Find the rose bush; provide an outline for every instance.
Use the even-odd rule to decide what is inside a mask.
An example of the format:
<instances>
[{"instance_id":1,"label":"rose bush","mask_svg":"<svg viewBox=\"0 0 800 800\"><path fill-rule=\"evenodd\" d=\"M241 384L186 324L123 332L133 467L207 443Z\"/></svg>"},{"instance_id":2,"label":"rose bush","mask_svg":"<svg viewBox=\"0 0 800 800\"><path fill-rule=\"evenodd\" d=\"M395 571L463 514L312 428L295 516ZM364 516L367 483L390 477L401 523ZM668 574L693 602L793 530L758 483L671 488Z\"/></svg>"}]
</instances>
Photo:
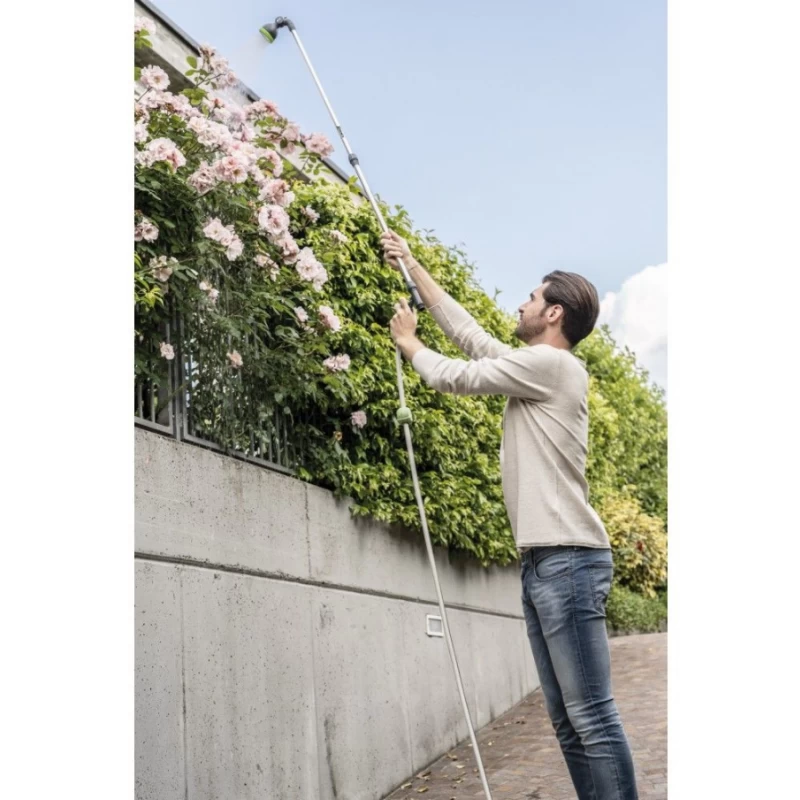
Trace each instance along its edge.
<instances>
[{"instance_id":1,"label":"rose bush","mask_svg":"<svg viewBox=\"0 0 800 800\"><path fill-rule=\"evenodd\" d=\"M275 424L273 410L317 380L335 393L347 385L349 358L336 344L341 323L336 314L336 301L326 296L327 271L324 264L343 243L341 235L318 237L310 247L308 232L316 222L313 209L296 207L292 186L301 176L282 156L300 148L303 173L318 172L320 157L331 149L323 134L302 135L297 126L284 118L273 103L263 100L242 107L224 98L223 91L237 82L225 59L205 45L199 59L190 56L188 73L194 84L177 95L169 91L169 75L158 66L137 67L134 111L135 183L134 241L135 249L136 374L140 380L163 381L165 362L175 358L175 341L165 342L172 321L181 318L183 358L192 368L192 411L197 429L228 448L247 449L254 422L261 428ZM135 24L135 46L149 48L154 23L141 17ZM294 308L309 309L310 321L299 324ZM232 411L245 406L252 414L239 420Z\"/></svg>"}]
</instances>

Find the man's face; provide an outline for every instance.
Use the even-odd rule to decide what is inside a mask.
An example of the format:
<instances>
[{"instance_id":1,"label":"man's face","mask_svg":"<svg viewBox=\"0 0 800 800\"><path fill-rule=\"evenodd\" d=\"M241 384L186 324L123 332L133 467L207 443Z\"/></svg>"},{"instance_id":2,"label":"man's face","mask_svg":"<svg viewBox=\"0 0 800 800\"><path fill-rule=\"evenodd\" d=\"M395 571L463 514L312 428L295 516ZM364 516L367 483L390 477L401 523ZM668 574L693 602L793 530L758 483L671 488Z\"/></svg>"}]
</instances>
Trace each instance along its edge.
<instances>
[{"instance_id":1,"label":"man's face","mask_svg":"<svg viewBox=\"0 0 800 800\"><path fill-rule=\"evenodd\" d=\"M543 284L532 292L528 300L518 308L519 319L515 334L519 339L527 342L544 332L548 324L545 318L546 305L543 294L546 284Z\"/></svg>"}]
</instances>

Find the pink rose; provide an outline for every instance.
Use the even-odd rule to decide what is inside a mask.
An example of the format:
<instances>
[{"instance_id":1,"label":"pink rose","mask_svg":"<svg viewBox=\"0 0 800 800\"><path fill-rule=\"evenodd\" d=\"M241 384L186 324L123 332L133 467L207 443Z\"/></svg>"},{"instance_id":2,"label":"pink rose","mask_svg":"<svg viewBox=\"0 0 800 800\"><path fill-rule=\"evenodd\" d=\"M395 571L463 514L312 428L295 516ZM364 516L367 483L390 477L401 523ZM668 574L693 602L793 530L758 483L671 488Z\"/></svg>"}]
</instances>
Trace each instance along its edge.
<instances>
[{"instance_id":1,"label":"pink rose","mask_svg":"<svg viewBox=\"0 0 800 800\"><path fill-rule=\"evenodd\" d=\"M306 323L308 320L308 313L304 308L300 307L296 307L294 310L296 315L298 319L301 323Z\"/></svg>"},{"instance_id":2,"label":"pink rose","mask_svg":"<svg viewBox=\"0 0 800 800\"><path fill-rule=\"evenodd\" d=\"M162 91L166 90L169 85L169 78L166 72L161 68L157 66L147 66L142 69L140 77L141 83L147 88Z\"/></svg>"},{"instance_id":3,"label":"pink rose","mask_svg":"<svg viewBox=\"0 0 800 800\"><path fill-rule=\"evenodd\" d=\"M319 307L318 312L319 317L325 327L335 332L340 330L341 326L341 322L340 320L329 306L324 305Z\"/></svg>"},{"instance_id":4,"label":"pink rose","mask_svg":"<svg viewBox=\"0 0 800 800\"><path fill-rule=\"evenodd\" d=\"M351 422L353 426L360 429L364 427L367 423L367 418L366 414L363 410L359 410L351 413Z\"/></svg>"},{"instance_id":5,"label":"pink rose","mask_svg":"<svg viewBox=\"0 0 800 800\"><path fill-rule=\"evenodd\" d=\"M144 31L153 36L156 32L156 24L150 19L143 16L136 16L134 22L134 32L137 33Z\"/></svg>"},{"instance_id":6,"label":"pink rose","mask_svg":"<svg viewBox=\"0 0 800 800\"><path fill-rule=\"evenodd\" d=\"M262 149L259 158L270 162L273 176L277 178L282 174L283 168L283 162L278 153L270 149Z\"/></svg>"},{"instance_id":7,"label":"pink rose","mask_svg":"<svg viewBox=\"0 0 800 800\"><path fill-rule=\"evenodd\" d=\"M284 179L272 179L264 182L259 193L259 199L268 203L278 205L285 208L291 204L295 198L295 194L289 190L289 186Z\"/></svg>"},{"instance_id":8,"label":"pink rose","mask_svg":"<svg viewBox=\"0 0 800 800\"><path fill-rule=\"evenodd\" d=\"M185 157L178 149L174 142L167 138L161 137L148 143L144 150L139 152L137 158L140 164L149 167L158 162L163 161L169 163L172 167L174 171L185 165L186 161Z\"/></svg>"},{"instance_id":9,"label":"pink rose","mask_svg":"<svg viewBox=\"0 0 800 800\"><path fill-rule=\"evenodd\" d=\"M153 242L158 238L159 232L158 227L147 218L143 217L139 224L135 226L134 235L134 240L139 241L144 240L149 242Z\"/></svg>"},{"instance_id":10,"label":"pink rose","mask_svg":"<svg viewBox=\"0 0 800 800\"><path fill-rule=\"evenodd\" d=\"M315 276L312 280L312 284L314 288L317 292L321 292L323 285L328 281L328 276L327 272L324 267L320 266L320 268Z\"/></svg>"},{"instance_id":11,"label":"pink rose","mask_svg":"<svg viewBox=\"0 0 800 800\"><path fill-rule=\"evenodd\" d=\"M273 102L265 99L261 99L252 103L244 109L248 118L259 118L265 116L279 117L280 115L277 105Z\"/></svg>"},{"instance_id":12,"label":"pink rose","mask_svg":"<svg viewBox=\"0 0 800 800\"><path fill-rule=\"evenodd\" d=\"M314 133L304 138L304 144L309 151L324 157L330 155L334 150L333 146L331 145L326 136L320 133Z\"/></svg>"},{"instance_id":13,"label":"pink rose","mask_svg":"<svg viewBox=\"0 0 800 800\"><path fill-rule=\"evenodd\" d=\"M209 300L212 304L216 304L219 296L219 290L215 288L209 284L205 281L201 281L199 284L199 289L204 292Z\"/></svg>"},{"instance_id":14,"label":"pink rose","mask_svg":"<svg viewBox=\"0 0 800 800\"><path fill-rule=\"evenodd\" d=\"M238 236L235 236L227 247L226 254L228 260L232 261L237 259L243 253L243 244Z\"/></svg>"},{"instance_id":15,"label":"pink rose","mask_svg":"<svg viewBox=\"0 0 800 800\"><path fill-rule=\"evenodd\" d=\"M221 243L223 238L227 237L227 230L219 218L213 218L208 221L203 229L203 232L206 237Z\"/></svg>"},{"instance_id":16,"label":"pink rose","mask_svg":"<svg viewBox=\"0 0 800 800\"><path fill-rule=\"evenodd\" d=\"M247 180L248 172L248 166L245 161L235 156L228 156L216 162L215 169L217 176L222 180L231 183L242 183Z\"/></svg>"},{"instance_id":17,"label":"pink rose","mask_svg":"<svg viewBox=\"0 0 800 800\"><path fill-rule=\"evenodd\" d=\"M288 215L283 208L274 204L262 206L258 214L258 221L261 228L274 237L279 237L288 231L290 220Z\"/></svg>"},{"instance_id":18,"label":"pink rose","mask_svg":"<svg viewBox=\"0 0 800 800\"><path fill-rule=\"evenodd\" d=\"M232 134L225 126L201 116L196 116L189 120L187 127L189 130L196 134L198 142L206 147L215 148L231 145L233 139Z\"/></svg>"},{"instance_id":19,"label":"pink rose","mask_svg":"<svg viewBox=\"0 0 800 800\"><path fill-rule=\"evenodd\" d=\"M200 195L204 195L213 188L217 184L219 179L216 170L204 161L196 171L188 178L187 183L195 189Z\"/></svg>"},{"instance_id":20,"label":"pink rose","mask_svg":"<svg viewBox=\"0 0 800 800\"><path fill-rule=\"evenodd\" d=\"M349 355L345 354L339 354L328 358L323 361L323 365L331 372L337 372L349 369L351 361Z\"/></svg>"},{"instance_id":21,"label":"pink rose","mask_svg":"<svg viewBox=\"0 0 800 800\"><path fill-rule=\"evenodd\" d=\"M299 127L296 123L291 122L285 127L281 133L281 138L285 139L290 142L296 142L301 139L301 135Z\"/></svg>"},{"instance_id":22,"label":"pink rose","mask_svg":"<svg viewBox=\"0 0 800 800\"><path fill-rule=\"evenodd\" d=\"M283 258L286 263L294 263L297 259L300 249L296 242L290 233L287 231L280 236L274 239L274 243L281 248Z\"/></svg>"},{"instance_id":23,"label":"pink rose","mask_svg":"<svg viewBox=\"0 0 800 800\"><path fill-rule=\"evenodd\" d=\"M191 120L195 115L199 113L191 104L187 97L183 95L178 95L168 92L162 92L160 98L162 107L177 115L187 121Z\"/></svg>"},{"instance_id":24,"label":"pink rose","mask_svg":"<svg viewBox=\"0 0 800 800\"><path fill-rule=\"evenodd\" d=\"M173 265L178 263L174 257L168 259L165 255L156 258L152 258L149 265L155 278L161 282L166 283L173 273L174 269Z\"/></svg>"},{"instance_id":25,"label":"pink rose","mask_svg":"<svg viewBox=\"0 0 800 800\"><path fill-rule=\"evenodd\" d=\"M305 247L300 252L296 264L296 269L300 277L304 280L309 281L313 281L318 274L322 266L315 256L311 248Z\"/></svg>"}]
</instances>

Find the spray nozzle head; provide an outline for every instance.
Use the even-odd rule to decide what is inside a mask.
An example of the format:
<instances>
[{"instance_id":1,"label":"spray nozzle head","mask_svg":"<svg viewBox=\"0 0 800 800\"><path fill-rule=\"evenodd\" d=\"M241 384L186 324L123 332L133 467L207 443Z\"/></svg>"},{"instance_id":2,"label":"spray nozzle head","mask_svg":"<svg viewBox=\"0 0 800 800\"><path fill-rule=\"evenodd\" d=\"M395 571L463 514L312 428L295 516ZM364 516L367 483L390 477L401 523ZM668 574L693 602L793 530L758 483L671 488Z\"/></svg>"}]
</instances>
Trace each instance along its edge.
<instances>
[{"instance_id":1,"label":"spray nozzle head","mask_svg":"<svg viewBox=\"0 0 800 800\"><path fill-rule=\"evenodd\" d=\"M278 34L279 29L283 27L287 27L291 30L294 30L294 25L290 19L283 17L277 17L273 23L268 23L262 26L259 31L268 43L273 43Z\"/></svg>"},{"instance_id":2,"label":"spray nozzle head","mask_svg":"<svg viewBox=\"0 0 800 800\"><path fill-rule=\"evenodd\" d=\"M273 43L277 36L278 30L274 23L269 23L262 26L259 30L261 34L269 44Z\"/></svg>"}]
</instances>

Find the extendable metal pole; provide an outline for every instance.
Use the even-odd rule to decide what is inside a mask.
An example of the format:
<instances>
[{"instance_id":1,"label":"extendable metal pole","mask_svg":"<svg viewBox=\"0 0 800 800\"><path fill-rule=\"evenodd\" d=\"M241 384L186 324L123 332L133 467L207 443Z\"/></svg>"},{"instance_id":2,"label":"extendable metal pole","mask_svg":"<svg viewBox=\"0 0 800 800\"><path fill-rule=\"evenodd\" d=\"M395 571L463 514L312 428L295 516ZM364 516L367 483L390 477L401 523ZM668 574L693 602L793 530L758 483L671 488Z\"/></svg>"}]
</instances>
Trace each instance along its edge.
<instances>
[{"instance_id":1,"label":"extendable metal pole","mask_svg":"<svg viewBox=\"0 0 800 800\"><path fill-rule=\"evenodd\" d=\"M276 22L280 27L281 21L289 28L294 38L334 124L348 155L348 159L354 170L383 232L390 231L381 211L370 189L357 157L351 148L327 96L297 32L292 22L279 17ZM420 310L424 310L425 306L418 292L416 285L402 259L398 259L398 264L403 278L412 296L413 304Z\"/></svg>"},{"instance_id":2,"label":"extendable metal pole","mask_svg":"<svg viewBox=\"0 0 800 800\"><path fill-rule=\"evenodd\" d=\"M406 408L402 367L402 355L400 349L396 348L396 362L397 380L401 411L405 413L403 428L416 500L443 625L443 630L462 706L485 795L488 800L492 799L469 710L450 629L442 593L416 468L411 431L409 423L410 413ZM288 19L279 17L275 23L277 27L288 27L291 32L330 115L347 153L351 164L383 232L390 230L369 187L357 157L352 150L293 23ZM404 262L398 258L398 265L404 280L411 294L414 305L421 310L425 308L414 282Z\"/></svg>"}]
</instances>

